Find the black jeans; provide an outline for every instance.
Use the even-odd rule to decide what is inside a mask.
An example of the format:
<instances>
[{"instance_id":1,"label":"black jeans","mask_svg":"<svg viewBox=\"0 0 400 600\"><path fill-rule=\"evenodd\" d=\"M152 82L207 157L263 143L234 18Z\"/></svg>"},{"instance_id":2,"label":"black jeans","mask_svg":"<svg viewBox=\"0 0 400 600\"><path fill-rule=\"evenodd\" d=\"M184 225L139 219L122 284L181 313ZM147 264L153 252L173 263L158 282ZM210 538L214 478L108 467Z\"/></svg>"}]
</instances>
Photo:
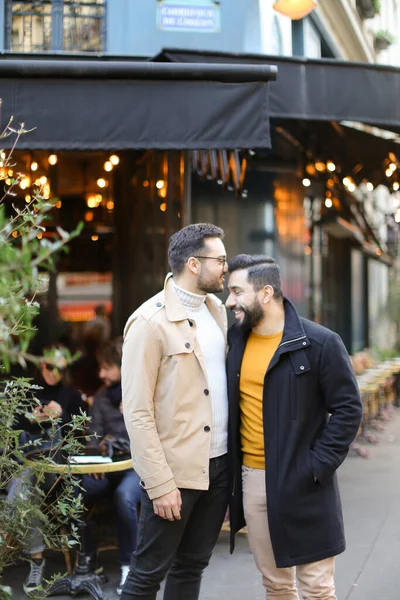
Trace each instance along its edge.
<instances>
[{"instance_id":1,"label":"black jeans","mask_svg":"<svg viewBox=\"0 0 400 600\"><path fill-rule=\"evenodd\" d=\"M227 508L228 498L228 470L227 455L210 460L210 482L209 489L204 491L198 490L180 489L182 499L181 520L172 522L161 518L153 513L153 505L146 492L142 494L141 514L139 524L137 548L132 558L130 571L123 589L121 600L155 600L162 581L169 569L164 594L164 600L198 600L202 574L208 564L222 525Z\"/></svg>"}]
</instances>

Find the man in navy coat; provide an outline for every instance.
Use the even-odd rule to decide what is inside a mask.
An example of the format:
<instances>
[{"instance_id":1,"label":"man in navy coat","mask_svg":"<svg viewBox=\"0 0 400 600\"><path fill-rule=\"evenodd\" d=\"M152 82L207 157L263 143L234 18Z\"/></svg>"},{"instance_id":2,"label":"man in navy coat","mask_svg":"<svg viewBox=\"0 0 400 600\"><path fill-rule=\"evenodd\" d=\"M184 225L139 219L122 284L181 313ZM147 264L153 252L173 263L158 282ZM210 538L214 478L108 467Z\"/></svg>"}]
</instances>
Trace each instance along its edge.
<instances>
[{"instance_id":1,"label":"man in navy coat","mask_svg":"<svg viewBox=\"0 0 400 600\"><path fill-rule=\"evenodd\" d=\"M347 352L339 336L330 330L300 317L289 300L283 297L280 269L273 259L263 256L238 255L229 262L229 295L226 305L235 313L236 325L229 331L228 384L230 400L230 430L229 435L232 482L230 514L231 522L231 548L233 552L235 533L247 523L250 545L266 589L268 600L298 600L296 577L304 600L336 600L334 580L334 557L345 550L343 520L336 471L343 461L360 426L362 409L358 388Z\"/></svg>"}]
</instances>

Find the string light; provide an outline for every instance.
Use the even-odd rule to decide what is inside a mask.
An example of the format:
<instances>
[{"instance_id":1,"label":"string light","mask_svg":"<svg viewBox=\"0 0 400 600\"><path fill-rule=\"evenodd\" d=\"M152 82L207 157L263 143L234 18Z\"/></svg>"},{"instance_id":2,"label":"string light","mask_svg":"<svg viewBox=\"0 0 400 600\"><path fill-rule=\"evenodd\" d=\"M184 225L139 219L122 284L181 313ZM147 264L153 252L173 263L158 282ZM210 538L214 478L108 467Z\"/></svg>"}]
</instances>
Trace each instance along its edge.
<instances>
[{"instance_id":1,"label":"string light","mask_svg":"<svg viewBox=\"0 0 400 600\"><path fill-rule=\"evenodd\" d=\"M398 191L400 187L400 184L398 182L394 182L393 185L393 189L394 191Z\"/></svg>"},{"instance_id":2,"label":"string light","mask_svg":"<svg viewBox=\"0 0 400 600\"><path fill-rule=\"evenodd\" d=\"M333 204L331 199L330 198L326 198L325 201L325 205L327 208L331 208Z\"/></svg>"},{"instance_id":3,"label":"string light","mask_svg":"<svg viewBox=\"0 0 400 600\"><path fill-rule=\"evenodd\" d=\"M302 183L304 187L308 187L312 184L311 183L310 179L306 178L303 178Z\"/></svg>"},{"instance_id":4,"label":"string light","mask_svg":"<svg viewBox=\"0 0 400 600\"><path fill-rule=\"evenodd\" d=\"M331 172L334 172L336 170L336 166L334 162L332 161L328 161L326 165L327 170Z\"/></svg>"},{"instance_id":5,"label":"string light","mask_svg":"<svg viewBox=\"0 0 400 600\"><path fill-rule=\"evenodd\" d=\"M52 166L56 165L58 161L58 158L56 154L52 154L48 156L48 163Z\"/></svg>"},{"instance_id":6,"label":"string light","mask_svg":"<svg viewBox=\"0 0 400 600\"><path fill-rule=\"evenodd\" d=\"M372 191L374 190L374 187L372 183L371 182L367 182L366 185L367 190Z\"/></svg>"},{"instance_id":7,"label":"string light","mask_svg":"<svg viewBox=\"0 0 400 600\"><path fill-rule=\"evenodd\" d=\"M111 161L107 161L104 163L104 167L105 171L109 172L112 171L113 167L113 165Z\"/></svg>"},{"instance_id":8,"label":"string light","mask_svg":"<svg viewBox=\"0 0 400 600\"><path fill-rule=\"evenodd\" d=\"M36 171L38 168L38 163L35 161L32 162L30 167L32 171Z\"/></svg>"},{"instance_id":9,"label":"string light","mask_svg":"<svg viewBox=\"0 0 400 600\"><path fill-rule=\"evenodd\" d=\"M115 166L119 164L120 160L119 156L114 154L110 156L109 161Z\"/></svg>"},{"instance_id":10,"label":"string light","mask_svg":"<svg viewBox=\"0 0 400 600\"><path fill-rule=\"evenodd\" d=\"M163 188L165 184L164 180L158 180L156 183L156 187L157 189L161 189Z\"/></svg>"},{"instance_id":11,"label":"string light","mask_svg":"<svg viewBox=\"0 0 400 600\"><path fill-rule=\"evenodd\" d=\"M348 191L350 192L354 192L356 189L356 185L354 183L350 182L350 184L348 186Z\"/></svg>"},{"instance_id":12,"label":"string light","mask_svg":"<svg viewBox=\"0 0 400 600\"><path fill-rule=\"evenodd\" d=\"M389 164L389 168L393 173L396 170L397 166L396 164L392 162L392 163Z\"/></svg>"},{"instance_id":13,"label":"string light","mask_svg":"<svg viewBox=\"0 0 400 600\"><path fill-rule=\"evenodd\" d=\"M97 181L97 185L101 188L105 188L107 185L107 181L103 178L99 178Z\"/></svg>"},{"instance_id":14,"label":"string light","mask_svg":"<svg viewBox=\"0 0 400 600\"><path fill-rule=\"evenodd\" d=\"M393 171L389 168L387 169L386 169L385 173L387 177L391 177L393 173Z\"/></svg>"},{"instance_id":15,"label":"string light","mask_svg":"<svg viewBox=\"0 0 400 600\"><path fill-rule=\"evenodd\" d=\"M167 208L167 203L163 202L165 203L161 203L160 205L160 209L162 212L166 212Z\"/></svg>"},{"instance_id":16,"label":"string light","mask_svg":"<svg viewBox=\"0 0 400 600\"><path fill-rule=\"evenodd\" d=\"M99 238L98 235L92 235L91 238L92 241L98 241Z\"/></svg>"}]
</instances>

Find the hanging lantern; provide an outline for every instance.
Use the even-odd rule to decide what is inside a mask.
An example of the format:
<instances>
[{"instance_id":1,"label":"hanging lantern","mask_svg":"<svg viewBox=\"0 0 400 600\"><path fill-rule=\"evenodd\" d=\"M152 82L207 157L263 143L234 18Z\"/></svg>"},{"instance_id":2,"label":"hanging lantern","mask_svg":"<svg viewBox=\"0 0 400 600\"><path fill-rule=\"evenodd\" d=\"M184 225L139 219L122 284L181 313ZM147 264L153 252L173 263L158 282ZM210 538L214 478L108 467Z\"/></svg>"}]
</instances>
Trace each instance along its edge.
<instances>
[{"instance_id":1,"label":"hanging lantern","mask_svg":"<svg viewBox=\"0 0 400 600\"><path fill-rule=\"evenodd\" d=\"M316 8L317 4L317 0L276 0L273 5L273 7L275 10L283 15L288 17L293 20L297 20L301 19L307 15Z\"/></svg>"}]
</instances>

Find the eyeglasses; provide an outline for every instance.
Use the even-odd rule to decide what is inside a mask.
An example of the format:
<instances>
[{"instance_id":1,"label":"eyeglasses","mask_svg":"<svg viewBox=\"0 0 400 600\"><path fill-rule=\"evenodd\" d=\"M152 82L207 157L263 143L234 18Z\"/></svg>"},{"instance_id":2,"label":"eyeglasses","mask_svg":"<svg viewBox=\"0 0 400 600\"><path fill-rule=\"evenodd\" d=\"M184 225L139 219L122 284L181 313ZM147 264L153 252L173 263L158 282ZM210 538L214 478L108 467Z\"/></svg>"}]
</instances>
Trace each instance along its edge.
<instances>
[{"instance_id":1,"label":"eyeglasses","mask_svg":"<svg viewBox=\"0 0 400 600\"><path fill-rule=\"evenodd\" d=\"M194 258L201 259L207 259L216 260L219 264L222 267L226 265L227 263L228 262L226 257L218 257L200 256L194 256Z\"/></svg>"},{"instance_id":2,"label":"eyeglasses","mask_svg":"<svg viewBox=\"0 0 400 600\"><path fill-rule=\"evenodd\" d=\"M57 370L60 374L61 373L65 371L65 368L58 366L54 364L44 363L45 368L49 371L53 371Z\"/></svg>"}]
</instances>

